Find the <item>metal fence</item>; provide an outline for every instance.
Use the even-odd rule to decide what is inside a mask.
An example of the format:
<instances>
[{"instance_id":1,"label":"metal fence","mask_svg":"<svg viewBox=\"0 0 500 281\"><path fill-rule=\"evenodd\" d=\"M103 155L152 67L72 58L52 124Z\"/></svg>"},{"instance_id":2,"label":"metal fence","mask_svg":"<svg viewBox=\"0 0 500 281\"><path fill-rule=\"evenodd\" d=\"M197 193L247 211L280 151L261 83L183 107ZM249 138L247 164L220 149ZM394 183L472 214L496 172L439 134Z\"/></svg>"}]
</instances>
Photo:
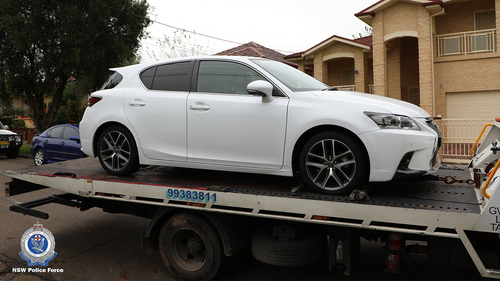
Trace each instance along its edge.
<instances>
[{"instance_id":1,"label":"metal fence","mask_svg":"<svg viewBox=\"0 0 500 281\"><path fill-rule=\"evenodd\" d=\"M470 161L471 157L469 153L485 125L492 122L492 120L472 120L450 119L442 119L440 123L440 127L443 134L443 143L441 151L441 157L443 162L450 162L465 163ZM480 144L489 131L487 127L479 143Z\"/></svg>"}]
</instances>

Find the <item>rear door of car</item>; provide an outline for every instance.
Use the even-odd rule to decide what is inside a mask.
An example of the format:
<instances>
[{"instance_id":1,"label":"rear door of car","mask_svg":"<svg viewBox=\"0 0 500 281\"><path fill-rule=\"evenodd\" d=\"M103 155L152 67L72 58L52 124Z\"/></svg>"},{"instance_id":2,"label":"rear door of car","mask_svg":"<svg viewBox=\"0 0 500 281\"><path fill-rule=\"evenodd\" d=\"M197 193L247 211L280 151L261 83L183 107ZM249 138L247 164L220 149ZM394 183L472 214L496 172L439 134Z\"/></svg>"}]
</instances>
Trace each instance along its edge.
<instances>
[{"instance_id":1,"label":"rear door of car","mask_svg":"<svg viewBox=\"0 0 500 281\"><path fill-rule=\"evenodd\" d=\"M207 60L199 62L199 67L195 65L196 90L189 94L187 102L187 118L188 162L194 163L267 169L280 169L283 163L283 158L287 116L288 98L283 95L275 97L273 101L268 103L263 102L262 97L248 94L247 87L248 83L257 80L267 80L263 76L249 66L236 62Z\"/></svg>"},{"instance_id":2,"label":"rear door of car","mask_svg":"<svg viewBox=\"0 0 500 281\"><path fill-rule=\"evenodd\" d=\"M192 67L193 61L188 60L153 66L139 73L139 77L134 78L124 93L124 105L126 117L139 139L138 145L142 150L145 156L150 159L186 162L186 101L189 91Z\"/></svg>"}]
</instances>

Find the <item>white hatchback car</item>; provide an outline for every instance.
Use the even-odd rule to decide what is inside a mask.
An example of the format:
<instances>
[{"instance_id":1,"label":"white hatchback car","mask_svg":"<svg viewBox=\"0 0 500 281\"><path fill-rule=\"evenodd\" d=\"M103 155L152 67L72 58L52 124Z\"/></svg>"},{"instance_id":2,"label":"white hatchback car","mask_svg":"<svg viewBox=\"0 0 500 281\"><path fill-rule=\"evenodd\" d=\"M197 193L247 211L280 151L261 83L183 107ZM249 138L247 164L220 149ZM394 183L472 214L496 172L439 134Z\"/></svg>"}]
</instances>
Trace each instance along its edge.
<instances>
[{"instance_id":1,"label":"white hatchback car","mask_svg":"<svg viewBox=\"0 0 500 281\"><path fill-rule=\"evenodd\" d=\"M422 175L435 170L439 166L437 154L440 145L441 133L427 112L413 104L380 96L353 92L336 91L308 75L283 63L261 58L209 56L210 57L180 58L113 69L114 73L100 90L91 94L80 128L82 151L92 157L98 156L103 169L114 175L125 175L133 173L142 165L159 165L300 177L307 186L318 192L330 194L345 194L364 183L389 181L401 176Z\"/></svg>"}]
</instances>

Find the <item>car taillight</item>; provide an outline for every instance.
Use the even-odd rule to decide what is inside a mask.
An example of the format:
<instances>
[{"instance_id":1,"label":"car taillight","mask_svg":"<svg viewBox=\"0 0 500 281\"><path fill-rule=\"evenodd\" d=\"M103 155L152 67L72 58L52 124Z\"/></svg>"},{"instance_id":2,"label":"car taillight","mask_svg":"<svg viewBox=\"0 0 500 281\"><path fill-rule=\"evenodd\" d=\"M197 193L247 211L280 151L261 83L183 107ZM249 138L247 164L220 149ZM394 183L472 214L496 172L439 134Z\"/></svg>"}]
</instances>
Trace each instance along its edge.
<instances>
[{"instance_id":1,"label":"car taillight","mask_svg":"<svg viewBox=\"0 0 500 281\"><path fill-rule=\"evenodd\" d=\"M102 97L90 96L88 99L87 105L88 107L92 107L95 104L102 99Z\"/></svg>"}]
</instances>

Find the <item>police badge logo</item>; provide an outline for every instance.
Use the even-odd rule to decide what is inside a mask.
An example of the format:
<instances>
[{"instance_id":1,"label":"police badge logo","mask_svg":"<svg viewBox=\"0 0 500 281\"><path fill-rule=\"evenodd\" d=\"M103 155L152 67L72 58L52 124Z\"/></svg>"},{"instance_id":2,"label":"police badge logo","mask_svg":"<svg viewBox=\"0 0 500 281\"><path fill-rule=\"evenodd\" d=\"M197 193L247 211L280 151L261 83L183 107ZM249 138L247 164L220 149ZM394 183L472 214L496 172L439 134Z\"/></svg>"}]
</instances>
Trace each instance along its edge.
<instances>
[{"instance_id":1,"label":"police badge logo","mask_svg":"<svg viewBox=\"0 0 500 281\"><path fill-rule=\"evenodd\" d=\"M55 246L55 240L51 232L42 225L37 222L33 227L25 231L21 239L21 252L19 253L22 258L28 262L28 266L40 265L43 266L48 266L48 262L54 258L58 254L54 252Z\"/></svg>"}]
</instances>

